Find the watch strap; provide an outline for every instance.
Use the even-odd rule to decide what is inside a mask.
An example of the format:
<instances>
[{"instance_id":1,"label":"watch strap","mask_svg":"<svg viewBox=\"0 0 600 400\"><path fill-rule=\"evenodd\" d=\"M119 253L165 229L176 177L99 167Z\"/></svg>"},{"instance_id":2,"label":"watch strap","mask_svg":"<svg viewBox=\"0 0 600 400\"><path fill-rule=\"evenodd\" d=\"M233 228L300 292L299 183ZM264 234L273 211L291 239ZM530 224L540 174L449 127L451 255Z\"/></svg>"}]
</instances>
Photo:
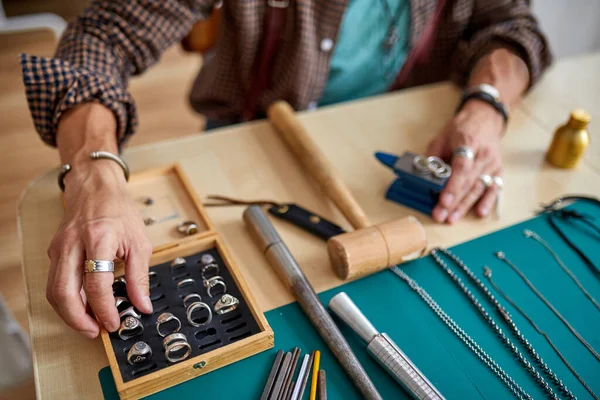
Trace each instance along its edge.
<instances>
[{"instance_id":1,"label":"watch strap","mask_svg":"<svg viewBox=\"0 0 600 400\"><path fill-rule=\"evenodd\" d=\"M463 108L467 101L472 99L476 99L487 103L493 107L497 111L501 114L505 123L509 122L508 121L508 111L505 105L490 94L482 91L473 91L465 94L462 99L456 111L457 113Z\"/></svg>"}]
</instances>

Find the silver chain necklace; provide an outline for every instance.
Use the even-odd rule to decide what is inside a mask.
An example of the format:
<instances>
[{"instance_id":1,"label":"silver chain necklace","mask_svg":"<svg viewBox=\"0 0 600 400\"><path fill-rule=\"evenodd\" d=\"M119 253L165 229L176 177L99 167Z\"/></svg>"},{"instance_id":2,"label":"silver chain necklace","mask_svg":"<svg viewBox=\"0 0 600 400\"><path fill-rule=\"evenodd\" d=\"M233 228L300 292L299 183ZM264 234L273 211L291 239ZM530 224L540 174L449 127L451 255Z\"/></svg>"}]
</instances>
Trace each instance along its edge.
<instances>
[{"instance_id":1,"label":"silver chain necklace","mask_svg":"<svg viewBox=\"0 0 600 400\"><path fill-rule=\"evenodd\" d=\"M534 293L559 319L569 330L588 350L599 362L600 360L600 355L562 315L543 295L533 284L527 277L515 264L510 261L502 251L499 251L494 254L507 265L518 275Z\"/></svg>"},{"instance_id":2,"label":"silver chain necklace","mask_svg":"<svg viewBox=\"0 0 600 400\"><path fill-rule=\"evenodd\" d=\"M484 274L490 284L496 291L502 297L518 311L531 325L539 334L545 338L548 343L563 362L572 373L592 396L596 400L600 400L600 399L593 391L583 378L568 361L551 339L547 333L541 329L526 312L498 286L494 281L492 277L492 270L488 267L484 267Z\"/></svg>"},{"instance_id":3,"label":"silver chain necklace","mask_svg":"<svg viewBox=\"0 0 600 400\"><path fill-rule=\"evenodd\" d=\"M543 246L553 257L559 265L564 271L573 281L576 285L582 292L592 303L600 312L600 305L589 292L588 292L575 275L564 263L555 251L550 247L546 241L541 238L538 234L530 230L526 229L523 233L525 237L533 239Z\"/></svg>"},{"instance_id":4,"label":"silver chain necklace","mask_svg":"<svg viewBox=\"0 0 600 400\"><path fill-rule=\"evenodd\" d=\"M424 301L454 334L487 366L501 381L518 400L532 400L532 397L519 386L510 375L497 364L491 357L439 306L431 296L403 271L397 267L392 267L391 271L408 284L410 288L420 296Z\"/></svg>"},{"instance_id":5,"label":"silver chain necklace","mask_svg":"<svg viewBox=\"0 0 600 400\"><path fill-rule=\"evenodd\" d=\"M493 318L456 273L442 260L438 253L442 253L448 257L465 272L469 278L494 306L496 310L507 323L510 329L544 373L559 388L557 389L570 399L577 399L574 395L558 377L545 362L524 335L520 331L508 312L497 300L486 285L472 272L462 260L448 250L439 248L434 248L431 253L437 264L449 275L452 280L468 298L487 323L494 331L508 349L512 351L517 358L548 396L554 400L558 400L559 398L552 388L533 365L528 361L518 348L503 331Z\"/></svg>"}]
</instances>

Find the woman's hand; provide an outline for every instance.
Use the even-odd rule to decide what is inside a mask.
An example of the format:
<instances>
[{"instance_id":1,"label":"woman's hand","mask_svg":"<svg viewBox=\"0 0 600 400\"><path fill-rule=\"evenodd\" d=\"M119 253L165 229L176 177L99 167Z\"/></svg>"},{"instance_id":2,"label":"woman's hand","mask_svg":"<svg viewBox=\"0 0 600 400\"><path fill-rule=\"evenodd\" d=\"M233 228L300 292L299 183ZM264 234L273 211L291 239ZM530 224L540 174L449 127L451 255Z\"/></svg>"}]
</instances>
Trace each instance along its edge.
<instances>
[{"instance_id":1,"label":"woman's hand","mask_svg":"<svg viewBox=\"0 0 600 400\"><path fill-rule=\"evenodd\" d=\"M148 267L152 249L150 242L146 235L142 218L127 190L123 172L119 165L109 160L89 160L89 152L95 150L117 151L114 130L114 118L111 112L100 105L85 105L64 116L59 127L59 145L62 159L72 164L72 170L65 176L65 196L66 210L62 222L48 249L50 264L46 293L47 299L59 315L69 326L90 338L97 337L101 325L112 332L119 328L120 322L112 289L114 274L109 272L84 273L84 263L85 259L107 260L124 259L128 296L133 305L142 313L152 313L152 304L149 298L148 279ZM112 129L112 134L103 136L89 126ZM98 321L86 312L86 301L90 305ZM85 141L75 135L85 136L87 132L92 132ZM100 123L93 123L99 118ZM109 141L103 143L107 136Z\"/></svg>"},{"instance_id":2,"label":"woman's hand","mask_svg":"<svg viewBox=\"0 0 600 400\"><path fill-rule=\"evenodd\" d=\"M499 189L496 184L486 188L480 177L485 174L492 176L500 176L502 172L502 164L500 142L504 129L504 122L502 116L492 107L487 103L471 99L453 119L448 122L438 137L431 142L427 151L428 156L437 156L446 160L452 160L452 174L440 196L440 200L433 211L433 218L439 222L453 223L460 219L474 207L477 215L481 217L487 216L495 204ZM452 157L452 152L460 146L466 146L473 150L475 157L473 161L463 157Z\"/></svg>"}]
</instances>

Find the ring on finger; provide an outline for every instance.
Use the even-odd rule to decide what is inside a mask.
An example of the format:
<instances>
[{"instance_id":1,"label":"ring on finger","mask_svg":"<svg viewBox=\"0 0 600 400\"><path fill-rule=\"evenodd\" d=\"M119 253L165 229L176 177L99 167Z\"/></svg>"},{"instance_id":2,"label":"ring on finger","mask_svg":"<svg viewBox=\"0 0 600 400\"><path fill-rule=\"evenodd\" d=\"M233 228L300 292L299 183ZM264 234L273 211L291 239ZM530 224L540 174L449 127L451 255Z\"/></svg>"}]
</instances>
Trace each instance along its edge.
<instances>
[{"instance_id":1,"label":"ring on finger","mask_svg":"<svg viewBox=\"0 0 600 400\"><path fill-rule=\"evenodd\" d=\"M494 183L494 179L491 175L487 174L482 174L481 176L480 174L479 180L484 184L485 188L490 188Z\"/></svg>"},{"instance_id":2,"label":"ring on finger","mask_svg":"<svg viewBox=\"0 0 600 400\"><path fill-rule=\"evenodd\" d=\"M493 181L493 185L494 184L500 189L502 189L504 184L503 178L500 176L494 176L492 177Z\"/></svg>"},{"instance_id":3,"label":"ring on finger","mask_svg":"<svg viewBox=\"0 0 600 400\"><path fill-rule=\"evenodd\" d=\"M466 146L460 146L453 150L453 157L462 157L472 161L473 160L475 159L475 153L470 147Z\"/></svg>"},{"instance_id":4,"label":"ring on finger","mask_svg":"<svg viewBox=\"0 0 600 400\"><path fill-rule=\"evenodd\" d=\"M114 272L114 262L111 260L85 260L85 267L84 269L86 273L105 272Z\"/></svg>"}]
</instances>

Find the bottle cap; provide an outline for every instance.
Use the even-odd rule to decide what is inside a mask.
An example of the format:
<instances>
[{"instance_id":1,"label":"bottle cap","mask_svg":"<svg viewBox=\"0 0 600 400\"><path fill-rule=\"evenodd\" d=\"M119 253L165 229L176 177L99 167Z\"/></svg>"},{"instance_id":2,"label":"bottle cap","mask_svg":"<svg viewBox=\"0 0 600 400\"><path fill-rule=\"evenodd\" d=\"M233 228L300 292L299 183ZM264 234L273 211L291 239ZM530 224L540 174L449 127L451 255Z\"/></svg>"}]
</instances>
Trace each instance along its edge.
<instances>
[{"instance_id":1,"label":"bottle cap","mask_svg":"<svg viewBox=\"0 0 600 400\"><path fill-rule=\"evenodd\" d=\"M571 112L570 117L568 124L571 128L576 129L585 129L590 121L591 121L591 117L589 113L582 109L576 109Z\"/></svg>"}]
</instances>

